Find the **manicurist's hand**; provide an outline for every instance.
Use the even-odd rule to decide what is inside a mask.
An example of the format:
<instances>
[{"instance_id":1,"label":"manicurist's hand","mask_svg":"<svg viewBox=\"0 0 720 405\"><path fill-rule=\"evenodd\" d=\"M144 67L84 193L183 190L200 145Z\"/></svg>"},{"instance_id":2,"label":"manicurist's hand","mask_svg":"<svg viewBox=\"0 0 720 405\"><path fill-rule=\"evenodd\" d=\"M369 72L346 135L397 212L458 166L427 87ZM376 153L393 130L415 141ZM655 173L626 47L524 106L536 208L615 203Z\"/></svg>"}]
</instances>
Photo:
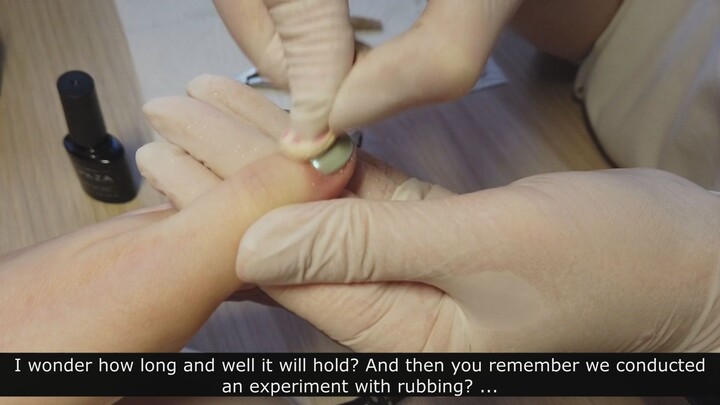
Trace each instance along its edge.
<instances>
[{"instance_id":1,"label":"manicurist's hand","mask_svg":"<svg viewBox=\"0 0 720 405\"><path fill-rule=\"evenodd\" d=\"M329 118L330 129L342 130L353 128L376 121L412 107L455 99L467 94L481 75L500 32L521 4L523 0L429 0L423 13L411 29L397 37L373 49L360 49L354 65L338 90Z\"/></svg>"},{"instance_id":2,"label":"manicurist's hand","mask_svg":"<svg viewBox=\"0 0 720 405\"><path fill-rule=\"evenodd\" d=\"M216 7L230 32L249 59L255 64L259 71L279 87L289 87L292 95L292 116L291 124L281 140L282 150L290 156L299 160L306 160L326 150L334 140L334 134L329 132L328 119L336 93L352 64L355 50L353 33L349 18L347 0L215 0Z\"/></svg>"},{"instance_id":3,"label":"manicurist's hand","mask_svg":"<svg viewBox=\"0 0 720 405\"><path fill-rule=\"evenodd\" d=\"M423 14L409 31L374 49L353 46L353 34L349 21L346 1L296 0L215 0L216 6L230 32L248 57L255 63L261 73L280 86L289 85L293 101L291 131L280 142L285 152L297 158L304 159L326 148L333 136L323 136L328 132L337 133L379 120L410 107L457 98L467 93L480 76L500 31L523 0L430 0Z\"/></svg>"},{"instance_id":4,"label":"manicurist's hand","mask_svg":"<svg viewBox=\"0 0 720 405\"><path fill-rule=\"evenodd\" d=\"M145 108L151 123L168 141L149 144L139 150L137 159L143 173L152 184L160 184L179 212L168 207L153 211L122 216L11 254L0 259L0 351L171 351L180 349L228 296L246 285L235 276L234 266L238 244L243 233L253 222L272 209L289 204L334 197L341 192L354 168L354 160L333 175L321 174L307 164L286 159L276 152L276 142L239 116L216 106L213 91L201 91L208 83L202 79L192 82L194 97L172 97L152 101ZM269 122L288 119L283 111L271 108L260 111L253 110L253 119ZM250 106L253 99L233 94Z\"/></svg>"},{"instance_id":5,"label":"manicurist's hand","mask_svg":"<svg viewBox=\"0 0 720 405\"><path fill-rule=\"evenodd\" d=\"M656 170L633 169L549 174L522 179L508 186L464 195L438 197L430 187L412 181L384 196L391 201L346 199L296 205L275 210L251 226L241 242L237 265L239 279L260 284L278 302L300 314L339 342L362 351L720 351L720 198L675 175Z\"/></svg>"}]
</instances>

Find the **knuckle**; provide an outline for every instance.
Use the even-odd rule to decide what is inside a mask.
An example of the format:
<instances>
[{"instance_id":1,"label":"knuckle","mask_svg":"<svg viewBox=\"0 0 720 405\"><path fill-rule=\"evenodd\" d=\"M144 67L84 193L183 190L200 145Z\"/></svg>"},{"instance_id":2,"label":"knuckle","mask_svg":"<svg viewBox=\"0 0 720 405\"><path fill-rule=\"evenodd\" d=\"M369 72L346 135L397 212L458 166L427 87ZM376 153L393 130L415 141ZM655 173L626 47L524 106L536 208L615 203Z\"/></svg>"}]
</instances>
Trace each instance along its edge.
<instances>
[{"instance_id":1,"label":"knuckle","mask_svg":"<svg viewBox=\"0 0 720 405\"><path fill-rule=\"evenodd\" d=\"M236 201L242 201L247 209L251 209L254 211L267 211L277 206L279 199L279 191L271 177L255 165L252 164L245 167L233 177L231 182L233 195L237 197Z\"/></svg>"}]
</instances>

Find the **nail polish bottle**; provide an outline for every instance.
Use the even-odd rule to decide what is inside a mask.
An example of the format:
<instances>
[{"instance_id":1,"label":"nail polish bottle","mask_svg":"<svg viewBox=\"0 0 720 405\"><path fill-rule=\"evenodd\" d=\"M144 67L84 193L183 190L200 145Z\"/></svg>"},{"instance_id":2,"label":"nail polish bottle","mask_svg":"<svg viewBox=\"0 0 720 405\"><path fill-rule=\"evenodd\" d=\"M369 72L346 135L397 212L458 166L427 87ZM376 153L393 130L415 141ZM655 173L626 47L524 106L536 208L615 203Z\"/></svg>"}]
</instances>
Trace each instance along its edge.
<instances>
[{"instance_id":1,"label":"nail polish bottle","mask_svg":"<svg viewBox=\"0 0 720 405\"><path fill-rule=\"evenodd\" d=\"M69 71L58 77L57 86L67 123L68 131L63 143L85 192L95 199L110 203L123 203L132 200L137 194L137 189L122 145L118 139L107 133L97 97L92 77L85 72L77 71Z\"/></svg>"}]
</instances>

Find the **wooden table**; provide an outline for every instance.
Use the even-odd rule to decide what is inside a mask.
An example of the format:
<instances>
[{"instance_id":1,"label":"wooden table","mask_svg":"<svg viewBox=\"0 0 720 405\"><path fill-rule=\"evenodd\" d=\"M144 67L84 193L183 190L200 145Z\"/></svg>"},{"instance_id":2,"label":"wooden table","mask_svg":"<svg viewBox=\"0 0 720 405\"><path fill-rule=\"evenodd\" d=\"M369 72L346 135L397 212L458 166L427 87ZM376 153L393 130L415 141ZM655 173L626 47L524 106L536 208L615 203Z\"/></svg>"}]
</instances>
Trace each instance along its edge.
<instances>
[{"instance_id":1,"label":"wooden table","mask_svg":"<svg viewBox=\"0 0 720 405\"><path fill-rule=\"evenodd\" d=\"M0 99L0 203L0 253L11 251L117 215L127 211L163 201L158 194L144 186L138 198L131 203L120 205L105 204L91 199L82 191L62 144L67 128L55 85L58 76L68 70L83 69L94 77L108 131L121 139L131 157L138 147L149 140L150 132L140 111L141 99L129 51L112 1L72 0L49 1L43 0L0 0L0 36L4 45L4 61Z\"/></svg>"},{"instance_id":2,"label":"wooden table","mask_svg":"<svg viewBox=\"0 0 720 405\"><path fill-rule=\"evenodd\" d=\"M102 204L84 195L60 141L67 131L54 82L64 70L82 69L94 76L108 129L122 140L130 155L153 136L139 109L147 93L153 93L147 71L136 72L124 30L113 0L0 0L0 37L5 46L0 93L0 253L8 252L135 209L165 200L144 184L136 201L121 205ZM509 84L469 95L460 101L412 111L366 129L363 148L417 177L441 184L459 193L503 185L519 178L551 171L600 169L608 167L585 128L580 105L572 99L573 67L538 56L530 46L508 32L501 39L494 56L509 78ZM338 346L300 319L285 311L249 304L225 303L188 345L202 351L316 351L339 350ZM141 2L157 12L162 19L161 2ZM176 72L152 72L167 82ZM133 38L132 24L124 21L128 37ZM198 7L186 1L172 4ZM132 0L119 0L126 9ZM432 401L419 399L415 403L428 403ZM505 403L500 398L492 403Z\"/></svg>"}]
</instances>

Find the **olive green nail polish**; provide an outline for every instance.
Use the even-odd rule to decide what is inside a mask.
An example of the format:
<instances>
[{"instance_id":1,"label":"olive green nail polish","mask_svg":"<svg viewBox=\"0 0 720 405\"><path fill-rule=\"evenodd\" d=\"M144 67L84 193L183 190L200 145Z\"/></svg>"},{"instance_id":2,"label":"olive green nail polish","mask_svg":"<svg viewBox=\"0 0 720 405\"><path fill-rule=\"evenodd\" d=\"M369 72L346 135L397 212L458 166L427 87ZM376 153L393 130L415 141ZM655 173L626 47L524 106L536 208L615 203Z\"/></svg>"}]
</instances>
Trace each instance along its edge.
<instances>
[{"instance_id":1,"label":"olive green nail polish","mask_svg":"<svg viewBox=\"0 0 720 405\"><path fill-rule=\"evenodd\" d=\"M321 173L329 175L343 168L348 162L352 156L354 148L354 145L349 136L343 135L338 137L334 143L326 152L310 161L313 167Z\"/></svg>"}]
</instances>

